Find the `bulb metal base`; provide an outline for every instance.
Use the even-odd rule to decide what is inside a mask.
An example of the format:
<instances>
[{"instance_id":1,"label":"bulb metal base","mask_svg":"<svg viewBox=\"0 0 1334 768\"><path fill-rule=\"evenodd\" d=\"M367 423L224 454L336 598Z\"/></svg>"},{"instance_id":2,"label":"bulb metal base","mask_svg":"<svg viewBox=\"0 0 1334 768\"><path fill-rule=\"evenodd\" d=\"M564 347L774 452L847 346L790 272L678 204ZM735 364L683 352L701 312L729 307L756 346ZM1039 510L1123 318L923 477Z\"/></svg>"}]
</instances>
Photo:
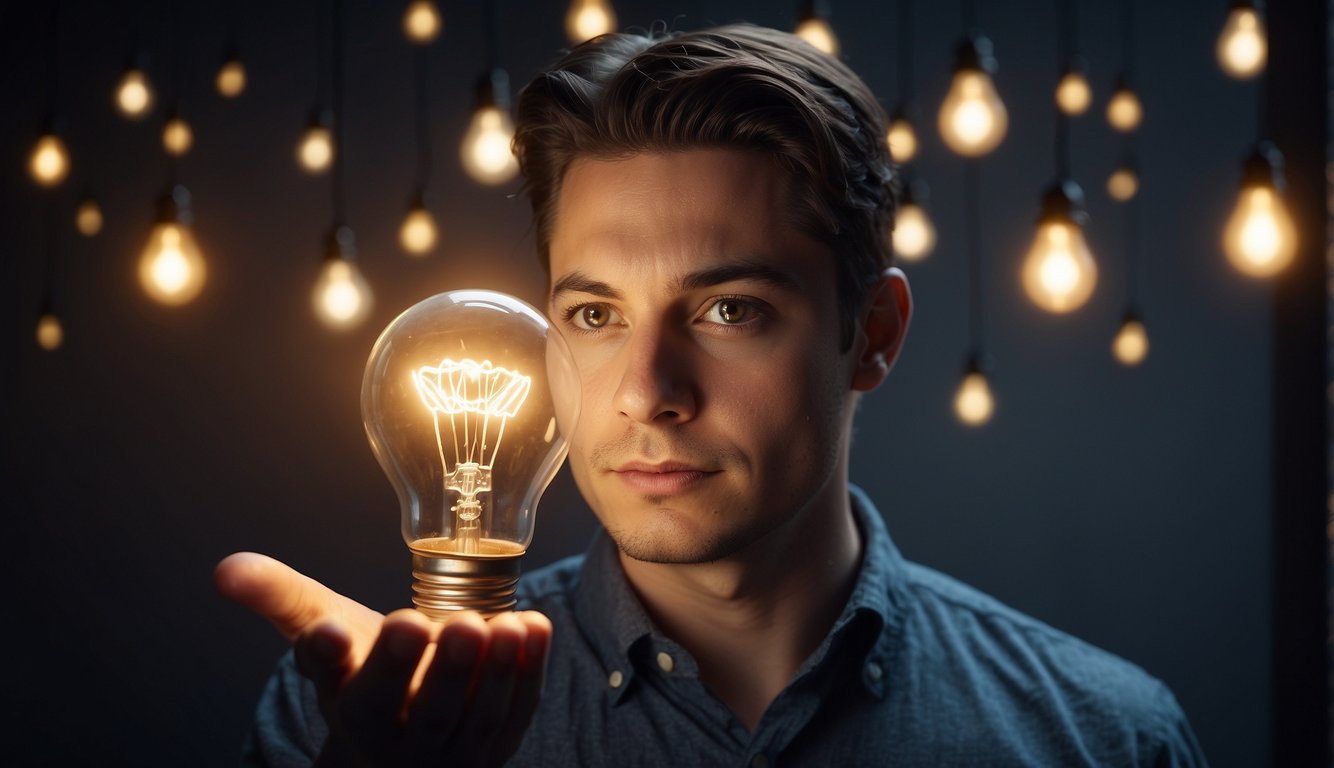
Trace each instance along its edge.
<instances>
[{"instance_id":1,"label":"bulb metal base","mask_svg":"<svg viewBox=\"0 0 1334 768\"><path fill-rule=\"evenodd\" d=\"M441 621L458 612L468 610L476 611L487 617L512 610L516 603L515 595L520 575L521 551L512 555L472 557L456 554L444 557L438 554L427 555L413 551L413 601L416 607L433 620Z\"/></svg>"}]
</instances>

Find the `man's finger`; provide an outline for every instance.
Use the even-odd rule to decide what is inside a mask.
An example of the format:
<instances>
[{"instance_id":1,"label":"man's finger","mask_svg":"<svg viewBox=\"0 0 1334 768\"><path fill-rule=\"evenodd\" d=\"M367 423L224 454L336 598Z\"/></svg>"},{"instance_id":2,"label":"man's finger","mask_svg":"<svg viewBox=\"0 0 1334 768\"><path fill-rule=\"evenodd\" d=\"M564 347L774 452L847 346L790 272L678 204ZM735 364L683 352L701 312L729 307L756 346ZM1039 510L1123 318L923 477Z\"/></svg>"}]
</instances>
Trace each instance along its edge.
<instances>
[{"instance_id":1,"label":"man's finger","mask_svg":"<svg viewBox=\"0 0 1334 768\"><path fill-rule=\"evenodd\" d=\"M484 756L489 754L495 739L509 715L519 663L526 637L526 625L512 613L503 613L489 620L490 638L484 650L480 666L476 674L471 701L461 721L452 746L462 746L465 750L474 750L473 755Z\"/></svg>"},{"instance_id":2,"label":"man's finger","mask_svg":"<svg viewBox=\"0 0 1334 768\"><path fill-rule=\"evenodd\" d=\"M357 629L378 625L379 614L335 592L272 558L256 553L242 552L230 555L219 563L214 572L215 585L221 594L268 619L287 640L293 641L308 629L329 618L338 618Z\"/></svg>"},{"instance_id":3,"label":"man's finger","mask_svg":"<svg viewBox=\"0 0 1334 768\"><path fill-rule=\"evenodd\" d=\"M481 651L487 643L490 632L487 624L477 613L467 612L451 618L441 630L433 659L412 702L408 715L409 728L424 742L447 740L454 732L465 707Z\"/></svg>"},{"instance_id":4,"label":"man's finger","mask_svg":"<svg viewBox=\"0 0 1334 768\"><path fill-rule=\"evenodd\" d=\"M491 757L496 764L503 763L517 750L539 703L545 679L546 666L552 635L552 624L546 616L535 611L526 611L516 614L527 630L509 713L493 744Z\"/></svg>"},{"instance_id":5,"label":"man's finger","mask_svg":"<svg viewBox=\"0 0 1334 768\"><path fill-rule=\"evenodd\" d=\"M337 702L338 714L350 740L371 755L390 746L395 734L401 729L403 711L416 670L435 630L425 616L413 609L403 609L386 616L381 631L360 669L344 686Z\"/></svg>"},{"instance_id":6,"label":"man's finger","mask_svg":"<svg viewBox=\"0 0 1334 768\"><path fill-rule=\"evenodd\" d=\"M309 629L294 641L294 656L299 671L313 682L323 703L331 702L353 670L351 654L352 642L346 631L334 622L324 622Z\"/></svg>"}]
</instances>

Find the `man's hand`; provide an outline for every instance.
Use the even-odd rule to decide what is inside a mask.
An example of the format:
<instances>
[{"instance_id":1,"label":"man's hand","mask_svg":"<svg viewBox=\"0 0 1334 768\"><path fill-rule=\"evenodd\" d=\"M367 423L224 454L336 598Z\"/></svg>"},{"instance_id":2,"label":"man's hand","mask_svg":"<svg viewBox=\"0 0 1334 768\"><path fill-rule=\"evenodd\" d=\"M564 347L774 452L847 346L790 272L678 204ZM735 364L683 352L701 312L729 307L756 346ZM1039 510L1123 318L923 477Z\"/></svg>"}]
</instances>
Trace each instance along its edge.
<instances>
[{"instance_id":1,"label":"man's hand","mask_svg":"<svg viewBox=\"0 0 1334 768\"><path fill-rule=\"evenodd\" d=\"M298 667L315 684L331 734L320 757L320 765L369 765L446 764L452 766L497 765L516 750L538 703L552 628L548 618L536 612L506 613L485 621L476 613L462 613L442 626L413 609L398 610L386 617L261 554L235 553L220 562L214 574L219 592L268 619L293 644Z\"/></svg>"}]
</instances>

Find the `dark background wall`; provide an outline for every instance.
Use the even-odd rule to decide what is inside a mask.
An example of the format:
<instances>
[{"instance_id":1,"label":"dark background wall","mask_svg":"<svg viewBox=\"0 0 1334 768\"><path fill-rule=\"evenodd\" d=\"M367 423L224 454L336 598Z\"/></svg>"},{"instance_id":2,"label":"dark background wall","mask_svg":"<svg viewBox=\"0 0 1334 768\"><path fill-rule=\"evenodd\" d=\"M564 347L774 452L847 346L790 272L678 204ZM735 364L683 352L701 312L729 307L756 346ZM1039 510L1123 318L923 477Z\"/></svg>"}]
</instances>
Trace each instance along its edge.
<instances>
[{"instance_id":1,"label":"dark background wall","mask_svg":"<svg viewBox=\"0 0 1334 768\"><path fill-rule=\"evenodd\" d=\"M284 644L264 623L215 596L211 566L235 549L261 550L381 610L407 604L409 576L395 498L366 446L357 406L361 369L377 332L403 307L440 290L480 286L508 290L539 304L543 289L517 184L485 189L465 179L456 157L482 58L482 5L445 1L446 32L430 51L435 210L444 230L440 250L423 261L404 256L395 238L414 180L412 52L399 30L403 2L347 2L346 147L349 213L377 304L371 320L354 332L332 333L313 319L309 298L330 220L329 179L300 174L292 155L315 91L314 3L64 2L59 18L59 112L67 118L74 173L58 191L38 190L25 175L26 159L47 103L48 5L9 3L0 12L0 289L4 473L1 489L9 657L3 681L19 763L231 764L263 682ZM930 184L940 244L931 259L909 269L919 309L904 354L887 385L864 401L854 453L854 478L878 500L905 555L951 573L1038 617L1139 663L1175 690L1215 765L1258 766L1269 753L1270 290L1227 267L1218 243L1255 125L1256 86L1226 80L1212 59L1225 2L1138 2L1139 89L1148 114L1141 132L1142 297L1153 348L1144 366L1125 370L1108 353L1126 292L1121 209L1102 191L1121 146L1100 115L1120 62L1119 3L1081 2L1079 34L1096 92L1095 111L1073 123L1074 174L1087 190L1093 222L1087 232L1102 272L1093 301L1071 317L1049 317L1024 300L1017 275L1052 168L1050 90L1056 78L1056 2L982 3L981 18L1002 62L997 84L1010 110L1010 136L982 165L985 314L999 410L986 428L962 428L950 408L967 345L961 167L932 130L961 22L954 3L918 3L915 53L926 150L916 169ZM110 98L136 28L160 88L178 59L184 108L197 140L179 171L194 195L198 235L212 271L203 296L185 308L161 308L142 297L134 272L168 168L158 140L162 108L141 124L119 119ZM890 107L896 99L894 4L839 2L831 16L848 60ZM504 2L502 61L520 84L563 48L563 1ZM690 27L741 19L790 29L795 3L616 1L622 25ZM563 472L543 503L529 568L580 549L594 523ZM33 343L50 217L57 221L58 285L67 343L50 354ZM237 101L224 100L211 88L229 18L235 18L251 85ZM83 189L100 199L108 224L93 240L73 231L73 205Z\"/></svg>"}]
</instances>

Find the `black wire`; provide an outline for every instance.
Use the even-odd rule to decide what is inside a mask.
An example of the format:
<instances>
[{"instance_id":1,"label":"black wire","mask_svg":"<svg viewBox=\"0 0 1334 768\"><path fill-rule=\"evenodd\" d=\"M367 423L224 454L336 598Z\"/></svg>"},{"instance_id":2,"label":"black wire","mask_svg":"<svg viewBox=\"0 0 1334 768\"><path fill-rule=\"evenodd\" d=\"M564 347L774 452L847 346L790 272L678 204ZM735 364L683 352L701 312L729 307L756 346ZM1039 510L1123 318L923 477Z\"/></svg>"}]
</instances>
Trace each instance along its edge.
<instances>
[{"instance_id":1,"label":"black wire","mask_svg":"<svg viewBox=\"0 0 1334 768\"><path fill-rule=\"evenodd\" d=\"M46 233L45 274L43 284L42 305L39 311L49 311L54 315L56 311L55 290L58 259L57 246L58 242L57 207L55 196L49 196L46 205Z\"/></svg>"},{"instance_id":2,"label":"black wire","mask_svg":"<svg viewBox=\"0 0 1334 768\"><path fill-rule=\"evenodd\" d=\"M1136 53L1134 0L1123 0L1122 30L1123 46L1123 57L1122 70L1129 81L1133 83L1136 75L1135 57Z\"/></svg>"},{"instance_id":3,"label":"black wire","mask_svg":"<svg viewBox=\"0 0 1334 768\"><path fill-rule=\"evenodd\" d=\"M488 73L499 67L500 54L499 47L499 35L500 15L499 0L488 0L485 11L485 59L486 69Z\"/></svg>"},{"instance_id":4,"label":"black wire","mask_svg":"<svg viewBox=\"0 0 1334 768\"><path fill-rule=\"evenodd\" d=\"M899 97L902 103L906 104L912 102L914 98L913 87L913 53L912 40L913 10L912 5L914 0L899 0L899 40L898 44L899 62L898 66L899 84Z\"/></svg>"},{"instance_id":5,"label":"black wire","mask_svg":"<svg viewBox=\"0 0 1334 768\"><path fill-rule=\"evenodd\" d=\"M328 83L329 75L328 49L329 43L328 23L325 0L315 0L317 67L317 107L322 108L329 103Z\"/></svg>"},{"instance_id":6,"label":"black wire","mask_svg":"<svg viewBox=\"0 0 1334 768\"><path fill-rule=\"evenodd\" d=\"M1055 110L1055 139L1054 144L1057 178L1061 180L1070 178L1072 173L1071 166L1071 155L1069 131L1069 118L1058 106Z\"/></svg>"},{"instance_id":7,"label":"black wire","mask_svg":"<svg viewBox=\"0 0 1334 768\"><path fill-rule=\"evenodd\" d=\"M1073 16L1073 0L1057 0L1059 6L1058 27L1058 66L1063 67L1071 61L1074 49L1072 35L1074 23Z\"/></svg>"},{"instance_id":8,"label":"black wire","mask_svg":"<svg viewBox=\"0 0 1334 768\"><path fill-rule=\"evenodd\" d=\"M331 131L334 149L332 161L332 198L335 223L335 227L343 226L346 222L345 185L346 148L344 138L343 92L344 88L343 35L343 0L332 0L331 69L331 100L332 122Z\"/></svg>"},{"instance_id":9,"label":"black wire","mask_svg":"<svg viewBox=\"0 0 1334 768\"><path fill-rule=\"evenodd\" d=\"M965 197L967 244L967 273L970 333L973 354L980 356L983 348L983 333L981 271L981 260L980 169L980 161L975 158L970 158L965 161Z\"/></svg>"},{"instance_id":10,"label":"black wire","mask_svg":"<svg viewBox=\"0 0 1334 768\"><path fill-rule=\"evenodd\" d=\"M977 5L976 0L962 0L961 5L961 16L965 32L971 32L977 25Z\"/></svg>"},{"instance_id":11,"label":"black wire","mask_svg":"<svg viewBox=\"0 0 1334 768\"><path fill-rule=\"evenodd\" d=\"M59 0L54 0L51 5L48 30L49 49L48 78L48 108L53 116L58 98L59 39L59 22L60 4Z\"/></svg>"},{"instance_id":12,"label":"black wire","mask_svg":"<svg viewBox=\"0 0 1334 768\"><path fill-rule=\"evenodd\" d=\"M418 192L423 194L429 182L432 163L429 123L428 47L422 44L416 52L416 86L417 118L416 123L418 158Z\"/></svg>"},{"instance_id":13,"label":"black wire","mask_svg":"<svg viewBox=\"0 0 1334 768\"><path fill-rule=\"evenodd\" d=\"M1130 200L1126 202L1124 219L1128 305L1133 308L1138 307L1138 281L1139 235L1139 202L1140 194L1138 193Z\"/></svg>"}]
</instances>

